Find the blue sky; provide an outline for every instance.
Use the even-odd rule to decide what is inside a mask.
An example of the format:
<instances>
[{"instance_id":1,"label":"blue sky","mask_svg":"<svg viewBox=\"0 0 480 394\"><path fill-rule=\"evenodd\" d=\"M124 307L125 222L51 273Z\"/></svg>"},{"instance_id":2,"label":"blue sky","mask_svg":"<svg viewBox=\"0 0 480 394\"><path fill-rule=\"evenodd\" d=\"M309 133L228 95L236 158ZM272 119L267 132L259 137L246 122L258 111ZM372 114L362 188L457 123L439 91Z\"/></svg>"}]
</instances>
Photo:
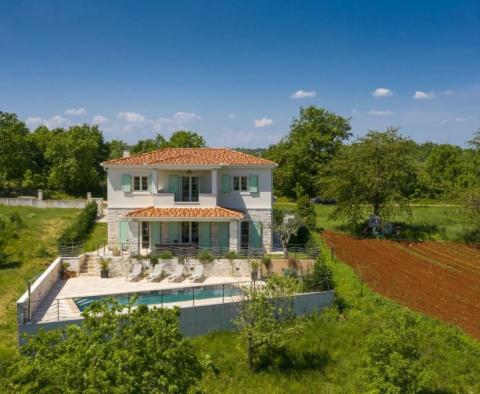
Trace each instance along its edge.
<instances>
[{"instance_id":1,"label":"blue sky","mask_svg":"<svg viewBox=\"0 0 480 394\"><path fill-rule=\"evenodd\" d=\"M184 1L0 1L0 110L14 112L32 127L44 123L51 127L94 121L102 126L107 139L121 138L129 142L153 136L157 131L168 137L174 129L185 128L200 132L211 146L266 146L277 141L288 132L289 125L301 106L317 105L351 118L354 135L362 135L369 129L399 126L404 134L418 140L464 144L480 126L480 2L476 1Z\"/></svg>"}]
</instances>

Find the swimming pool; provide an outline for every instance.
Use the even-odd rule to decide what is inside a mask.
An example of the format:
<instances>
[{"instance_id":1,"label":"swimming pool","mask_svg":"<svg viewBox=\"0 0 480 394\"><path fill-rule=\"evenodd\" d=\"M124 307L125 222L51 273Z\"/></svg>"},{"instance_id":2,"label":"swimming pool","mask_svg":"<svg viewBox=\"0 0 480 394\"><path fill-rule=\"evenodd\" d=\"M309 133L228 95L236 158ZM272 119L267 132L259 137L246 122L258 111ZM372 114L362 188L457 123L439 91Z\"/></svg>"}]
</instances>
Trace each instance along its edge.
<instances>
[{"instance_id":1,"label":"swimming pool","mask_svg":"<svg viewBox=\"0 0 480 394\"><path fill-rule=\"evenodd\" d=\"M114 298L120 305L127 305L131 296L138 296L135 305L143 304L148 305L160 305L177 302L198 300L214 298L237 296L241 293L240 288L231 285L219 286L215 286L203 287L172 289L138 293L120 294L116 295L100 296L82 297L73 299L78 308L81 312L87 307L95 301Z\"/></svg>"}]
</instances>

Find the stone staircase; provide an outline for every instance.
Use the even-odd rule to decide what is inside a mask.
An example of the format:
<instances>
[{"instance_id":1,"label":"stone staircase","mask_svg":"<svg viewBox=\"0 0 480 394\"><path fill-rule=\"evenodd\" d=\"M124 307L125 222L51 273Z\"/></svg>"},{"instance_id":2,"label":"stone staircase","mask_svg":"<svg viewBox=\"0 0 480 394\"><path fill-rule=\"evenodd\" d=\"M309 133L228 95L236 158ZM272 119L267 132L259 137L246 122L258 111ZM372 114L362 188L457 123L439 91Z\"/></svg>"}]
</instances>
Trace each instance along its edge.
<instances>
[{"instance_id":1,"label":"stone staircase","mask_svg":"<svg viewBox=\"0 0 480 394\"><path fill-rule=\"evenodd\" d=\"M98 270L98 265L97 260L95 255L87 254L86 254L85 258L83 261L80 266L80 270L79 275L82 276L97 276L99 275Z\"/></svg>"}]
</instances>

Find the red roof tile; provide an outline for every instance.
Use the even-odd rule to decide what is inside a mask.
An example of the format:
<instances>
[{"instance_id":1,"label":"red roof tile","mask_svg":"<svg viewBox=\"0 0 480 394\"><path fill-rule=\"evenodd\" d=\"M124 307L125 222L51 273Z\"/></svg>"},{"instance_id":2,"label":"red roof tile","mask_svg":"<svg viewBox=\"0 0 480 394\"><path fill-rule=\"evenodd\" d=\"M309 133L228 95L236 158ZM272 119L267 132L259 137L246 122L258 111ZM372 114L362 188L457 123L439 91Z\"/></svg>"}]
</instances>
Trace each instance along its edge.
<instances>
[{"instance_id":1,"label":"red roof tile","mask_svg":"<svg viewBox=\"0 0 480 394\"><path fill-rule=\"evenodd\" d=\"M275 162L226 148L166 148L155 151L107 161L102 164L107 165L156 165L224 165L269 166L276 165Z\"/></svg>"},{"instance_id":2,"label":"red roof tile","mask_svg":"<svg viewBox=\"0 0 480 394\"><path fill-rule=\"evenodd\" d=\"M241 212L234 210L216 206L216 207L207 208L191 207L157 208L151 207L139 209L131 212L126 216L136 218L225 218L242 219L245 215Z\"/></svg>"}]
</instances>

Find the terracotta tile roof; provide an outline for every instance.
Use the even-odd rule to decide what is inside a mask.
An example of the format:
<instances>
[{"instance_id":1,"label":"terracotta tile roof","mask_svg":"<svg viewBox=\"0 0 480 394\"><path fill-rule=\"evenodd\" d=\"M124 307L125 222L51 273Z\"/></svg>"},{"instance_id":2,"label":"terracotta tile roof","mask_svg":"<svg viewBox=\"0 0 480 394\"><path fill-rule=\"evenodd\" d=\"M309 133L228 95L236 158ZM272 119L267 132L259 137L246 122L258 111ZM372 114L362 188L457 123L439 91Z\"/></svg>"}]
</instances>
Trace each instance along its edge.
<instances>
[{"instance_id":1,"label":"terracotta tile roof","mask_svg":"<svg viewBox=\"0 0 480 394\"><path fill-rule=\"evenodd\" d=\"M174 217L183 218L226 218L241 219L245 216L242 212L217 206L215 207L207 208L191 207L157 208L151 207L139 209L131 212L127 215L128 217L139 218L176 218Z\"/></svg>"},{"instance_id":2,"label":"terracotta tile roof","mask_svg":"<svg viewBox=\"0 0 480 394\"><path fill-rule=\"evenodd\" d=\"M271 166L277 164L272 161L257 157L233 150L225 148L164 148L155 151L107 161L101 164L108 165L112 164L115 165L187 165L246 165L259 166L266 165Z\"/></svg>"}]
</instances>

